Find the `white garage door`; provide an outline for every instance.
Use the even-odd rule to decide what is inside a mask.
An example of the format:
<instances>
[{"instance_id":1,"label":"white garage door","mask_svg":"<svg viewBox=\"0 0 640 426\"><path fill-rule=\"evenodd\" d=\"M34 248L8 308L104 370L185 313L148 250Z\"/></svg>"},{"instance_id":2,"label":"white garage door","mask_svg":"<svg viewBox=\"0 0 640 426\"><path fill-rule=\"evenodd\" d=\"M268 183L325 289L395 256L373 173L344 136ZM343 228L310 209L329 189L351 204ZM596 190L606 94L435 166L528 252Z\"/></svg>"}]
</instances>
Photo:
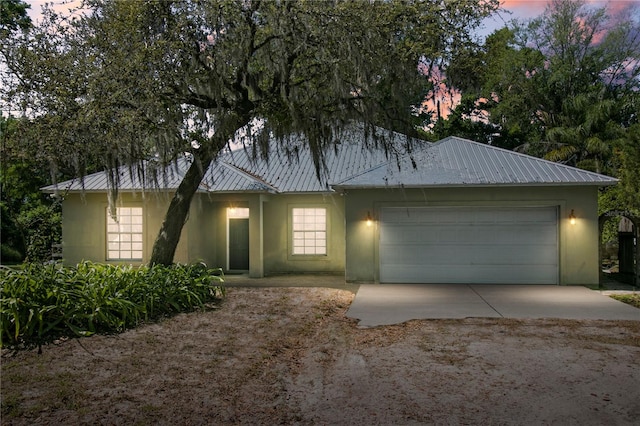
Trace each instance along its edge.
<instances>
[{"instance_id":1,"label":"white garage door","mask_svg":"<svg viewBox=\"0 0 640 426\"><path fill-rule=\"evenodd\" d=\"M457 207L437 208L412 207L408 208L385 208L380 211L380 282L393 283L481 283L504 284L558 284L558 231L556 207L515 208L497 208Z\"/></svg>"}]
</instances>

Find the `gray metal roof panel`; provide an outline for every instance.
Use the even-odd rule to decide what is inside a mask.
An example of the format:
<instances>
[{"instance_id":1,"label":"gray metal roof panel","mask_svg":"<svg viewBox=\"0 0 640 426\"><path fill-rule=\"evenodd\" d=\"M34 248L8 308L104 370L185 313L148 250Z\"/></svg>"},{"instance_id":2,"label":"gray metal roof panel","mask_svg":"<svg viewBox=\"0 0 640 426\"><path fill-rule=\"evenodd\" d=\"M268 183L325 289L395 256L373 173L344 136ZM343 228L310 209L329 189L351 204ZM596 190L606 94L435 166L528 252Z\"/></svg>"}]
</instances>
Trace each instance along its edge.
<instances>
[{"instance_id":1,"label":"gray metal roof panel","mask_svg":"<svg viewBox=\"0 0 640 426\"><path fill-rule=\"evenodd\" d=\"M427 143L417 145L413 154L406 154L396 162L388 161L359 174L340 181L334 181L334 187L413 187L436 186L482 185L611 185L618 181L614 178L491 146L456 137L449 137L433 144Z\"/></svg>"},{"instance_id":2,"label":"gray metal roof panel","mask_svg":"<svg viewBox=\"0 0 640 426\"><path fill-rule=\"evenodd\" d=\"M169 190L176 189L181 181L189 164L189 160L183 158L163 168L151 162L146 161L139 167L122 166L118 168L118 190L122 192L152 190ZM41 190L45 192L104 192L110 188L108 176L106 171L101 171L79 178L74 179L43 187Z\"/></svg>"},{"instance_id":3,"label":"gray metal roof panel","mask_svg":"<svg viewBox=\"0 0 640 426\"><path fill-rule=\"evenodd\" d=\"M256 158L247 150L234 151L220 156L208 169L198 190L207 192L241 192L308 193L333 191L333 187L412 187L478 185L610 185L618 182L614 178L456 137L449 137L438 142L413 141L405 136L396 134L388 152L372 143L367 147L361 132L357 130L343 133L337 144L327 149L324 156L319 179L308 145L299 137L292 137L286 145L273 144L269 152L268 159ZM145 163L146 175L144 181L136 171L130 172L128 167L120 167L120 191L137 191L149 189L176 189L190 164L188 159L181 159L165 168L162 173L151 163ZM107 191L108 185L106 172L100 172L85 177L83 182L77 179L41 188L46 192L66 191L77 192Z\"/></svg>"},{"instance_id":4,"label":"gray metal roof panel","mask_svg":"<svg viewBox=\"0 0 640 426\"><path fill-rule=\"evenodd\" d=\"M388 160L384 150L365 147L363 143L364 137L357 130L353 132L345 132L335 147L329 147L324 154L323 162L320 168L318 177L312 155L309 149L302 139L296 138L289 139L287 147L275 143L269 152L268 159L259 158L255 159L249 151L236 151L225 155L221 160L271 185L280 193L293 192L299 193L324 192L332 191L329 183L336 180L341 180ZM395 147L403 152L408 140L407 136L396 134L393 142Z\"/></svg>"},{"instance_id":5,"label":"gray metal roof panel","mask_svg":"<svg viewBox=\"0 0 640 426\"><path fill-rule=\"evenodd\" d=\"M277 192L276 188L261 179L230 164L222 162L218 162L209 168L207 176L211 176L211 181L213 185L207 191L229 192L248 191ZM214 176L214 171L218 171L217 176Z\"/></svg>"}]
</instances>

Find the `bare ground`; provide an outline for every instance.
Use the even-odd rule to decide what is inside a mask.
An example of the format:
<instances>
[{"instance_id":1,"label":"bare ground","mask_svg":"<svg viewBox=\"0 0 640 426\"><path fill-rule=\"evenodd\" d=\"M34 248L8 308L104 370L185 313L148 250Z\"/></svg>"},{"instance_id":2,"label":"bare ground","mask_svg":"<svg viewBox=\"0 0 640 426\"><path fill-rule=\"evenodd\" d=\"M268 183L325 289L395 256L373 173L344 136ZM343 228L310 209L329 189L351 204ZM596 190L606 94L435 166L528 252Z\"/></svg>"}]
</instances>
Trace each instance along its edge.
<instances>
[{"instance_id":1,"label":"bare ground","mask_svg":"<svg viewBox=\"0 0 640 426\"><path fill-rule=\"evenodd\" d=\"M638 424L640 420L640 322L482 319L413 321L398 325L364 329L344 315L354 295L346 290L319 288L230 288L220 309L181 315L117 335L72 339L43 347L41 356L36 351L2 352L2 425L77 424L161 424L184 425L213 424L341 424L360 425L383 424Z\"/></svg>"}]
</instances>

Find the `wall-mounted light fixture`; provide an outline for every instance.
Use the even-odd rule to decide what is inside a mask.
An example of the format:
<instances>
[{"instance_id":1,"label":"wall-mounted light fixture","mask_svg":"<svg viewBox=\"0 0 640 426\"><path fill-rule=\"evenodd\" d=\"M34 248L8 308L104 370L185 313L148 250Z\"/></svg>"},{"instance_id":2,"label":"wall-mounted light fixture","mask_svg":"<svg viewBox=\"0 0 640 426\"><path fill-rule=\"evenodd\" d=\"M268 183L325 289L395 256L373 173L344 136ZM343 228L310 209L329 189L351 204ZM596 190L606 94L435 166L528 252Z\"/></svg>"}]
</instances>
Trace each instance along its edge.
<instances>
[{"instance_id":1,"label":"wall-mounted light fixture","mask_svg":"<svg viewBox=\"0 0 640 426\"><path fill-rule=\"evenodd\" d=\"M367 214L366 220L366 224L368 227L372 226L373 222L373 217L372 219L371 215L369 211Z\"/></svg>"},{"instance_id":2,"label":"wall-mounted light fixture","mask_svg":"<svg viewBox=\"0 0 640 426\"><path fill-rule=\"evenodd\" d=\"M569 217L570 223L571 225L575 225L576 221L576 217L574 213L574 209L572 209L570 214Z\"/></svg>"}]
</instances>

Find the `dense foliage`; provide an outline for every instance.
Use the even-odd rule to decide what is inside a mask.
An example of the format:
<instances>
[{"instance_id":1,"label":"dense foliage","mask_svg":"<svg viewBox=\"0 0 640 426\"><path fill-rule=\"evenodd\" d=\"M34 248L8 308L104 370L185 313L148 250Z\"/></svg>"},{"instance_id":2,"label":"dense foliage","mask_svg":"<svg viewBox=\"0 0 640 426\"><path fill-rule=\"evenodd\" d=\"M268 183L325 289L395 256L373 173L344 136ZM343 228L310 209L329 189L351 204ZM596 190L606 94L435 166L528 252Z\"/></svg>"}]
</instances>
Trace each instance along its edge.
<instances>
[{"instance_id":1,"label":"dense foliage","mask_svg":"<svg viewBox=\"0 0 640 426\"><path fill-rule=\"evenodd\" d=\"M594 8L583 0L552 0L541 16L522 22L516 22L491 34L480 48L460 49L446 70L448 83L460 91L463 100L449 120L436 127L440 135L457 134L509 149L514 149L553 161L621 178L620 186L610 190L609 200L617 200L611 207L621 210L640 209L640 170L637 166L640 149L638 130L640 111L640 25L635 12L624 16L608 16L605 9Z\"/></svg>"},{"instance_id":2,"label":"dense foliage","mask_svg":"<svg viewBox=\"0 0 640 426\"><path fill-rule=\"evenodd\" d=\"M1 98L11 109L31 118L32 137L24 139L22 144L62 165L73 166L80 176L96 163L110 170L119 165L139 165L143 159L165 164L188 152L193 162L171 202L151 254L151 263L171 264L193 196L206 170L231 141L245 135L255 155L264 154L274 137L292 154L297 149L289 135L304 134L314 156L318 175L323 171L323 154L339 140L337 134L347 121L362 121L367 136L374 125L414 134L420 105L431 84L428 77L436 64L446 61L455 49L472 43L472 31L499 6L498 0L352 1L168 0L164 1L86 0L83 12L64 16L49 10L37 26L19 36L3 37L0 49L7 71ZM108 174L116 195L118 173Z\"/></svg>"},{"instance_id":3,"label":"dense foliage","mask_svg":"<svg viewBox=\"0 0 640 426\"><path fill-rule=\"evenodd\" d=\"M117 332L166 315L204 308L207 304L224 296L223 278L221 270L207 268L204 264L142 267L103 265L86 262L72 268L54 264L26 264L20 269L0 268L0 315L2 346L40 344L58 336L86 336L96 333Z\"/></svg>"},{"instance_id":4,"label":"dense foliage","mask_svg":"<svg viewBox=\"0 0 640 426\"><path fill-rule=\"evenodd\" d=\"M0 117L0 234L1 238L0 263L5 264L23 262L43 262L51 260L53 244L61 243L61 208L59 198L53 198L38 189L51 183L51 175L48 171L50 163L41 157L31 155L18 144L15 135L19 126L17 120Z\"/></svg>"}]
</instances>

